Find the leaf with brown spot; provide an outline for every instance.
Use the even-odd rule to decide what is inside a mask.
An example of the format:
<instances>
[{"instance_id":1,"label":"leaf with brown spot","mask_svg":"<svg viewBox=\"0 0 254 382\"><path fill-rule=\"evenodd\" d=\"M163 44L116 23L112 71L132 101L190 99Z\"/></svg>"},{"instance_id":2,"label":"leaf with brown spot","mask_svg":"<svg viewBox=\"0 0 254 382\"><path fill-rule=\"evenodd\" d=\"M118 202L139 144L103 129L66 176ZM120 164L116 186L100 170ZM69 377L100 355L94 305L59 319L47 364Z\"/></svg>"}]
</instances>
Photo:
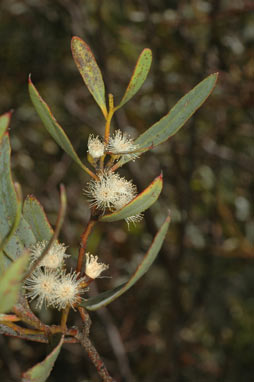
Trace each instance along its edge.
<instances>
[{"instance_id":1,"label":"leaf with brown spot","mask_svg":"<svg viewBox=\"0 0 254 382\"><path fill-rule=\"evenodd\" d=\"M103 114L106 119L107 116L107 110L105 96L105 88L101 72L96 61L94 56L90 48L80 37L74 36L72 39L71 46L73 57L76 65L88 89L101 109Z\"/></svg>"}]
</instances>

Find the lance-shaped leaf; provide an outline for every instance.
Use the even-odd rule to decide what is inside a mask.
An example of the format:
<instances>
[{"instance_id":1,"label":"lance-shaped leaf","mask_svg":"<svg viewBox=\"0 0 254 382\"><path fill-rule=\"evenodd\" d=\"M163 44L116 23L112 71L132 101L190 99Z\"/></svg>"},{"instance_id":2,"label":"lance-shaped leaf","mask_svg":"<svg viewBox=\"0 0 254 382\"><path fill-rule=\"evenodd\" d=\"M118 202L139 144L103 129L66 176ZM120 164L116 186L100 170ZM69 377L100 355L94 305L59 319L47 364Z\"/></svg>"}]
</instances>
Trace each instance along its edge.
<instances>
[{"instance_id":1,"label":"lance-shaped leaf","mask_svg":"<svg viewBox=\"0 0 254 382\"><path fill-rule=\"evenodd\" d=\"M22 382L46 382L51 372L55 362L60 352L63 342L64 338L63 336L58 344L48 356L41 362L37 364L25 372L22 376Z\"/></svg>"},{"instance_id":2,"label":"lance-shaped leaf","mask_svg":"<svg viewBox=\"0 0 254 382\"><path fill-rule=\"evenodd\" d=\"M40 203L33 195L28 195L24 203L23 212L24 217L31 227L35 237L37 241L42 241L44 240L49 241L53 234L53 230L48 220L44 210Z\"/></svg>"},{"instance_id":3,"label":"lance-shaped leaf","mask_svg":"<svg viewBox=\"0 0 254 382\"><path fill-rule=\"evenodd\" d=\"M124 293L136 283L148 270L156 258L160 250L165 237L167 232L170 221L170 217L168 216L160 228L155 237L148 251L144 257L141 263L137 268L135 272L126 283L124 283L117 287L109 291L105 292L93 297L82 303L82 306L89 310L96 310L102 307L107 305L113 301Z\"/></svg>"},{"instance_id":4,"label":"lance-shaped leaf","mask_svg":"<svg viewBox=\"0 0 254 382\"><path fill-rule=\"evenodd\" d=\"M120 103L116 108L117 109L121 107L131 99L138 91L144 82L149 72L152 60L152 53L150 49L146 48L141 52L134 70L130 81L123 97Z\"/></svg>"},{"instance_id":5,"label":"lance-shaped leaf","mask_svg":"<svg viewBox=\"0 0 254 382\"><path fill-rule=\"evenodd\" d=\"M74 149L69 139L66 134L53 115L49 107L40 95L38 91L32 82L29 75L29 91L32 102L34 106L44 125L50 134L59 145L78 165L91 176L91 171L82 163Z\"/></svg>"},{"instance_id":6,"label":"lance-shaped leaf","mask_svg":"<svg viewBox=\"0 0 254 382\"><path fill-rule=\"evenodd\" d=\"M17 216L18 204L17 197L11 175L10 160L10 146L8 133L5 133L0 142L0 242L5 239L10 232ZM21 219L19 225L15 233L11 235L7 243L4 247L3 253L10 259L15 260L24 250L24 248L28 247L36 241L34 236L30 227L23 217ZM9 265L11 261L7 261L5 265Z\"/></svg>"},{"instance_id":7,"label":"lance-shaped leaf","mask_svg":"<svg viewBox=\"0 0 254 382\"><path fill-rule=\"evenodd\" d=\"M214 89L218 77L218 73L210 75L202 81L183 97L179 100L175 106L171 109L169 113L148 129L135 140L135 144L139 145L142 153L162 143L171 137L180 129L205 101ZM114 168L118 168L132 159L127 157L120 160Z\"/></svg>"},{"instance_id":8,"label":"lance-shaped leaf","mask_svg":"<svg viewBox=\"0 0 254 382\"><path fill-rule=\"evenodd\" d=\"M74 36L71 42L71 48L74 60L81 75L88 89L101 109L103 114L106 119L107 116L107 110L105 98L105 88L101 72L98 66L94 56L90 48L81 38Z\"/></svg>"},{"instance_id":9,"label":"lance-shaped leaf","mask_svg":"<svg viewBox=\"0 0 254 382\"><path fill-rule=\"evenodd\" d=\"M8 133L4 133L0 142L0 221L7 219L14 220L16 216L17 206L17 199L13 181L11 176L10 159L11 150L10 146L9 137ZM4 118L5 122L1 125L7 129L9 123L9 119ZM1 211L6 210L6 215Z\"/></svg>"},{"instance_id":10,"label":"lance-shaped leaf","mask_svg":"<svg viewBox=\"0 0 254 382\"><path fill-rule=\"evenodd\" d=\"M158 198L161 192L163 184L162 173L160 176L156 177L152 183L141 193L129 203L121 209L110 214L102 216L99 220L105 222L110 222L117 221L122 219L126 219L129 217L134 216L144 211L150 207Z\"/></svg>"},{"instance_id":11,"label":"lance-shaped leaf","mask_svg":"<svg viewBox=\"0 0 254 382\"><path fill-rule=\"evenodd\" d=\"M18 300L20 292L21 286L21 282L30 256L26 253L18 258L16 261L11 264L5 272L1 275L0 280L0 313L5 313L11 310Z\"/></svg>"},{"instance_id":12,"label":"lance-shaped leaf","mask_svg":"<svg viewBox=\"0 0 254 382\"><path fill-rule=\"evenodd\" d=\"M4 134L9 126L11 117L11 112L8 112L0 116L0 140L1 140Z\"/></svg>"},{"instance_id":13,"label":"lance-shaped leaf","mask_svg":"<svg viewBox=\"0 0 254 382\"><path fill-rule=\"evenodd\" d=\"M18 227L20 223L22 210L22 193L20 185L17 182L15 185L17 206L16 215L12 225L8 233L2 240L0 243L0 253L1 253L3 249L4 249L8 242L14 234Z\"/></svg>"}]
</instances>

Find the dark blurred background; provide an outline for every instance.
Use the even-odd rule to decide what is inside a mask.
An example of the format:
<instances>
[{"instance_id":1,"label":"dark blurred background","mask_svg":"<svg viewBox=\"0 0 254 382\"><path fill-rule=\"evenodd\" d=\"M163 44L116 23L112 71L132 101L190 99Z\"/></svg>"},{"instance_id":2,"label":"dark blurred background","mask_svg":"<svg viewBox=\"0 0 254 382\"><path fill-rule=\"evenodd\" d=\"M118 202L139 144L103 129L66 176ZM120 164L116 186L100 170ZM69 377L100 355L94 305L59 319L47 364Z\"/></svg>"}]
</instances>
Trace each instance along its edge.
<instances>
[{"instance_id":1,"label":"dark blurred background","mask_svg":"<svg viewBox=\"0 0 254 382\"><path fill-rule=\"evenodd\" d=\"M153 50L153 62L150 74L139 94L115 115L113 125L136 137L160 118L190 89L209 74L219 71L219 80L215 90L202 107L174 138L124 168L121 173L136 183L141 192L163 169L165 185L160 199L145 215L144 221L129 231L125 222L98 225L89 242L90 251L99 255L104 262L110 264L110 279L100 279L96 287L102 291L119 284L137 266L170 207L172 223L161 253L149 272L128 292L105 309L91 313L92 325L91 336L112 375L119 381L130 382L221 382L254 381L254 254L253 179L254 157L253 104L254 82L254 2L242 0L145 0L106 1L64 0L0 0L0 113L14 109L11 127L12 162L15 179L22 184L24 195L34 193L44 206L52 224L57 219L59 183L65 183L68 196L68 211L61 237L76 257L80 235L89 216L88 206L82 192L88 178L72 160L56 145L42 125L30 102L27 89L28 74L32 72L32 80L48 103L82 159L86 156L86 144L89 133L103 134L103 116L85 87L72 59L70 48L71 36L78 35L90 45L102 70L107 89L119 100L124 92L137 58L144 46ZM0 339L0 380L6 382L20 380L21 372L42 360L47 350L46 346L4 337ZM80 382L101 380L79 345L65 345L49 379L53 382ZM60 318L53 312L41 312L42 320L55 323ZM70 324L80 324L77 313L73 315Z\"/></svg>"}]
</instances>

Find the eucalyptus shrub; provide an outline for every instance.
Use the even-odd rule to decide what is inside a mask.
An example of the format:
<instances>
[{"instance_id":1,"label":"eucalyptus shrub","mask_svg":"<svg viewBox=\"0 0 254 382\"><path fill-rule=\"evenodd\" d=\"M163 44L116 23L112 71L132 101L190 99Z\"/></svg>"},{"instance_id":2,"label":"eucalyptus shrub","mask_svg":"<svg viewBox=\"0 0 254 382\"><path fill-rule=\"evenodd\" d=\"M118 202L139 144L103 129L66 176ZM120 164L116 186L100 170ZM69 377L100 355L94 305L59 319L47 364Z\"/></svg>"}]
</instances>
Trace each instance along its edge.
<instances>
[{"instance_id":1,"label":"eucalyptus shrub","mask_svg":"<svg viewBox=\"0 0 254 382\"><path fill-rule=\"evenodd\" d=\"M209 76L197 85L172 108L169 113L149 128L135 140L121 130L111 131L111 122L113 115L133 97L145 81L151 65L152 55L150 49L144 49L140 55L127 88L119 104L115 106L113 94L109 94L106 103L105 88L101 72L88 45L78 37L73 37L71 45L74 60L87 87L101 110L105 119L105 130L103 136L89 135L87 150L87 165L79 158L66 134L55 118L29 77L29 91L32 102L45 127L57 143L79 166L90 177L84 191L89 203L90 218L81 236L79 253L75 270L67 270L65 262L67 257L66 250L68 244L58 242L58 236L66 211L66 198L64 186L60 185L60 206L56 225L54 231L49 223L43 208L36 198L30 195L23 202L20 184L13 182L10 163L10 146L8 129L11 117L10 112L0 116L0 314L0 332L5 335L48 344L56 334L60 339L57 345L44 360L23 373L21 381L46 381L64 343L80 343L85 349L103 381L113 381L89 337L91 322L87 312L96 310L109 304L128 290L144 275L157 257L167 232L170 220L169 213L159 229L143 259L135 271L125 283L90 298L86 296L89 285L105 271L110 275L109 267L101 258L86 251L87 243L90 234L96 224L113 222L125 219L128 224L137 224L143 217L143 212L156 202L162 190L163 180L161 174L139 194L133 182L119 175L117 170L126 163L137 159L147 151L162 143L175 134L202 104L213 90L217 77L216 73ZM34 299L37 310L43 307L61 310L61 320L58 325L45 325L31 309L30 304ZM82 323L80 328L68 326L68 316L71 309L80 315Z\"/></svg>"}]
</instances>

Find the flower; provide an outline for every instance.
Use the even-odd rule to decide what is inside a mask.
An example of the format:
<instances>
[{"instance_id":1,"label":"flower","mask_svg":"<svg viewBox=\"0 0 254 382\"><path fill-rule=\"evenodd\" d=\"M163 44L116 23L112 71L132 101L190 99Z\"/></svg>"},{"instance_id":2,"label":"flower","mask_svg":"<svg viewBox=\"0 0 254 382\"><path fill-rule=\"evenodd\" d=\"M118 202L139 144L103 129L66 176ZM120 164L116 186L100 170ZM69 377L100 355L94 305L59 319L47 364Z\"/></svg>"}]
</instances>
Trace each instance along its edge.
<instances>
[{"instance_id":1,"label":"flower","mask_svg":"<svg viewBox=\"0 0 254 382\"><path fill-rule=\"evenodd\" d=\"M91 156L93 159L97 159L104 155L104 145L101 141L98 135L95 139L93 135L89 135L88 142L88 152Z\"/></svg>"},{"instance_id":2,"label":"flower","mask_svg":"<svg viewBox=\"0 0 254 382\"><path fill-rule=\"evenodd\" d=\"M117 174L112 172L105 172L99 176L99 180L91 180L88 184L85 194L87 194L90 201L90 207L96 206L95 207L104 211L107 208L111 210L118 209L117 207L118 203L121 203L121 200L128 201L132 200L137 194L136 186L132 182L127 180L123 177L121 177Z\"/></svg>"},{"instance_id":3,"label":"flower","mask_svg":"<svg viewBox=\"0 0 254 382\"><path fill-rule=\"evenodd\" d=\"M98 260L98 256L95 256L89 253L86 253L85 255L86 257L85 274L92 279L94 279L98 278L103 271L109 268L109 265L107 265L103 263L99 263Z\"/></svg>"},{"instance_id":4,"label":"flower","mask_svg":"<svg viewBox=\"0 0 254 382\"><path fill-rule=\"evenodd\" d=\"M64 271L56 271L46 268L37 268L28 279L25 280L26 297L31 301L35 299L38 299L36 307L40 309L45 301L46 307L51 306L60 310L65 308L69 305L74 309L74 305L82 300L80 294L84 293L87 289L83 287L84 278L78 278L79 274L75 272L71 273L67 273Z\"/></svg>"},{"instance_id":5,"label":"flower","mask_svg":"<svg viewBox=\"0 0 254 382\"><path fill-rule=\"evenodd\" d=\"M118 211L135 198L137 194L137 189L135 185L130 181L126 180L124 177L120 177L117 173L110 172L106 173L106 172L99 176L99 180L91 180L88 185L87 189L85 190L85 194L87 194L90 201L90 205L91 207L95 206L96 208L101 209L104 213L106 208L112 211ZM128 225L132 222L134 224L141 221L144 215L140 214L136 214L125 219Z\"/></svg>"},{"instance_id":6,"label":"flower","mask_svg":"<svg viewBox=\"0 0 254 382\"><path fill-rule=\"evenodd\" d=\"M107 150L112 153L118 155L127 154L123 156L130 159L130 157L134 160L138 157L138 153L132 152L133 151L138 150L139 146L139 145L134 143L132 138L130 138L120 130L116 130L113 136L109 138L109 142L108 145Z\"/></svg>"},{"instance_id":7,"label":"flower","mask_svg":"<svg viewBox=\"0 0 254 382\"><path fill-rule=\"evenodd\" d=\"M70 305L73 309L76 303L80 302L82 299L79 295L83 293L88 289L82 286L83 281L84 283L84 278L78 278L79 274L75 272L71 273L67 273L61 272L54 291L53 296L53 306L59 310L64 309Z\"/></svg>"},{"instance_id":8,"label":"flower","mask_svg":"<svg viewBox=\"0 0 254 382\"><path fill-rule=\"evenodd\" d=\"M55 289L58 285L58 282L60 274L59 272L56 272L46 268L44 269L40 268L36 268L35 272L32 273L30 277L25 280L25 284L26 294L27 298L31 301L38 298L36 307L40 309L45 301L46 306L54 305L54 293Z\"/></svg>"},{"instance_id":9,"label":"flower","mask_svg":"<svg viewBox=\"0 0 254 382\"><path fill-rule=\"evenodd\" d=\"M65 258L69 256L65 253L67 247L63 244L62 243L54 242L54 243L46 255L39 264L39 266L43 266L48 268L55 269L61 267ZM36 261L40 256L48 244L48 241L43 240L45 241L38 242L30 248L32 262Z\"/></svg>"}]
</instances>

